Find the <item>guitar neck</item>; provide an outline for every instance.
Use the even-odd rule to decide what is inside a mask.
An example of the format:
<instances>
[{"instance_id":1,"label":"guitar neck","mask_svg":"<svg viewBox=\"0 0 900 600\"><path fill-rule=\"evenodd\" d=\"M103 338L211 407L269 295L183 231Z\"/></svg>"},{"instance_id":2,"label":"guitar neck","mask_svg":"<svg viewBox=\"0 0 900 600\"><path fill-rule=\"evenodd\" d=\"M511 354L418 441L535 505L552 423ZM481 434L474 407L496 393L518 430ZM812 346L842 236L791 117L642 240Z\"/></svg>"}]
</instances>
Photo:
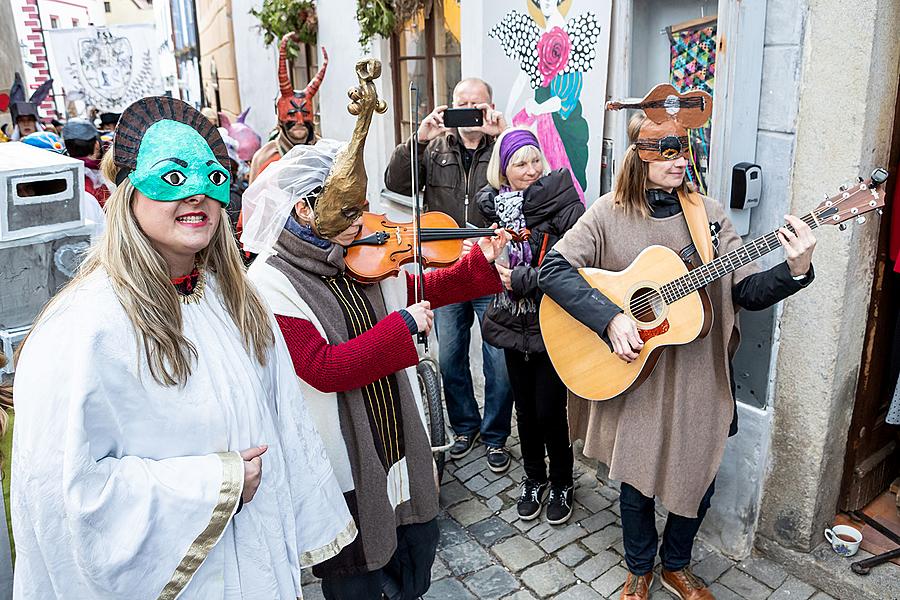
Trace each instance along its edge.
<instances>
[{"instance_id":1,"label":"guitar neck","mask_svg":"<svg viewBox=\"0 0 900 600\"><path fill-rule=\"evenodd\" d=\"M661 287L661 292L666 303L670 304L696 291L775 250L782 247L776 234L776 230L746 244L712 261L694 269ZM813 212L801 218L813 230L820 224Z\"/></svg>"}]
</instances>

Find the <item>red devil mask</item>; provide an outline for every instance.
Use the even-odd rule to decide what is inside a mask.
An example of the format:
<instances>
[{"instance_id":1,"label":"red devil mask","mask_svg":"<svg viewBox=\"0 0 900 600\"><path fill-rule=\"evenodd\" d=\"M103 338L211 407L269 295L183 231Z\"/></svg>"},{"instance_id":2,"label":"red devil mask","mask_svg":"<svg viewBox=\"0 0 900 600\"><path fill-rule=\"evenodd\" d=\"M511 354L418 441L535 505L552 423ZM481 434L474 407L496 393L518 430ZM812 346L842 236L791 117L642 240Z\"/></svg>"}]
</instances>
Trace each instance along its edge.
<instances>
[{"instance_id":1,"label":"red devil mask","mask_svg":"<svg viewBox=\"0 0 900 600\"><path fill-rule=\"evenodd\" d=\"M279 47L279 69L278 73L280 92L276 105L278 122L285 124L300 122L312 124L314 119L314 113L312 103L312 99L317 92L324 78L328 63L328 55L323 46L323 63L321 68L303 91L294 90L288 75L287 60L287 45L294 35L292 32L283 37Z\"/></svg>"}]
</instances>

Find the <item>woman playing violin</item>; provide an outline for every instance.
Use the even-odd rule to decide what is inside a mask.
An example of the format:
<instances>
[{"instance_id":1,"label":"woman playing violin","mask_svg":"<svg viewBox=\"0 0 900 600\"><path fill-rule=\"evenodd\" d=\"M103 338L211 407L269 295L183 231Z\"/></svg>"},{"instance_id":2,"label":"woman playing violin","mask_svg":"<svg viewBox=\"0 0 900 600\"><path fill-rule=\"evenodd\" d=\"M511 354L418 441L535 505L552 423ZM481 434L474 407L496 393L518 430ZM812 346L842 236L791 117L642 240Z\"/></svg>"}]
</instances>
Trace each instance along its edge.
<instances>
[{"instance_id":1,"label":"woman playing violin","mask_svg":"<svg viewBox=\"0 0 900 600\"><path fill-rule=\"evenodd\" d=\"M264 254L250 268L250 276L275 313L320 432L360 535L335 557L315 567L326 599L345 599L417 598L427 592L438 540L438 497L432 454L415 396L418 384L414 367L419 361L414 335L431 332L434 308L499 292L503 288L493 262L507 241L506 233L482 239L454 266L424 275L429 301L414 302L413 278L405 273L366 285L348 276L344 263L345 249L359 234L365 200L365 174L362 170L362 145L356 138L347 145L325 139L312 146L298 146L264 171L245 193L244 205L247 216L242 241ZM335 181L349 173L361 174L349 193L333 193L349 181Z\"/></svg>"}]
</instances>

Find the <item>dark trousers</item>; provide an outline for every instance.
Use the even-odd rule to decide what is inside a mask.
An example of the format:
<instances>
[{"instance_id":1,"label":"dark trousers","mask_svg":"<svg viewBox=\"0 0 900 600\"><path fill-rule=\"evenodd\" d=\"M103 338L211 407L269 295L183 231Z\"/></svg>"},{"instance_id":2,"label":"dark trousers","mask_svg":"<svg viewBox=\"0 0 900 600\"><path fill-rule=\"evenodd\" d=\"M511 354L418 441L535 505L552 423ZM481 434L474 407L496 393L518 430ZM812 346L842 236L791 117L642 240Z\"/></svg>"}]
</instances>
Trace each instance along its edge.
<instances>
[{"instance_id":1,"label":"dark trousers","mask_svg":"<svg viewBox=\"0 0 900 600\"><path fill-rule=\"evenodd\" d=\"M483 443L489 447L504 447L511 429L511 417L513 405L502 350L487 343L482 342L482 367L484 378L484 413L482 418L475 398L469 358L470 330L476 317L481 324L493 296L487 296L465 302L443 306L435 310L434 317L438 337L440 369L447 412L452 429L456 435L473 435L480 432Z\"/></svg>"},{"instance_id":2,"label":"dark trousers","mask_svg":"<svg viewBox=\"0 0 900 600\"><path fill-rule=\"evenodd\" d=\"M516 411L522 458L525 472L529 479L544 482L548 480L545 456L549 456L549 480L555 486L570 486L573 482L573 453L569 438L567 418L567 389L557 374L546 352L526 353L507 349L505 355Z\"/></svg>"},{"instance_id":3,"label":"dark trousers","mask_svg":"<svg viewBox=\"0 0 900 600\"><path fill-rule=\"evenodd\" d=\"M654 499L645 496L631 485L621 482L620 505L626 565L632 573L639 576L649 573L653 568L658 545L658 534L655 520ZM669 571L679 571L690 564L694 540L710 504L714 491L715 481L713 481L701 501L696 518L691 518L669 513L664 531L662 545L658 548L663 568Z\"/></svg>"},{"instance_id":4,"label":"dark trousers","mask_svg":"<svg viewBox=\"0 0 900 600\"><path fill-rule=\"evenodd\" d=\"M383 594L390 600L413 600L425 594L430 587L432 570L439 538L438 522L434 519L426 523L401 526L397 529L398 547L391 560L381 569L358 575L322 578L321 586L323 595L326 600L381 600Z\"/></svg>"}]
</instances>

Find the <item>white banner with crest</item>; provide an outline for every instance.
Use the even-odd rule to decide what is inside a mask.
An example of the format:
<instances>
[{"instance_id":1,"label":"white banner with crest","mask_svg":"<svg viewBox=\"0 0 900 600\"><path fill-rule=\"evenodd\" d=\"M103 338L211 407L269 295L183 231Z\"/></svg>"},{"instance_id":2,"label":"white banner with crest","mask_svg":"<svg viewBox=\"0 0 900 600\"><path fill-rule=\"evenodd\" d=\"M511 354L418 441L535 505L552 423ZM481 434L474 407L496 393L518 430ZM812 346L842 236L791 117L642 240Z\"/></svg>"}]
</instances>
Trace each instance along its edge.
<instances>
[{"instance_id":1,"label":"white banner with crest","mask_svg":"<svg viewBox=\"0 0 900 600\"><path fill-rule=\"evenodd\" d=\"M164 90L158 68L157 51L154 44L156 28L151 24L137 24L50 30L46 31L55 65L54 74L65 89L67 100L80 100L105 112L121 113L131 103L143 97L163 94Z\"/></svg>"}]
</instances>

